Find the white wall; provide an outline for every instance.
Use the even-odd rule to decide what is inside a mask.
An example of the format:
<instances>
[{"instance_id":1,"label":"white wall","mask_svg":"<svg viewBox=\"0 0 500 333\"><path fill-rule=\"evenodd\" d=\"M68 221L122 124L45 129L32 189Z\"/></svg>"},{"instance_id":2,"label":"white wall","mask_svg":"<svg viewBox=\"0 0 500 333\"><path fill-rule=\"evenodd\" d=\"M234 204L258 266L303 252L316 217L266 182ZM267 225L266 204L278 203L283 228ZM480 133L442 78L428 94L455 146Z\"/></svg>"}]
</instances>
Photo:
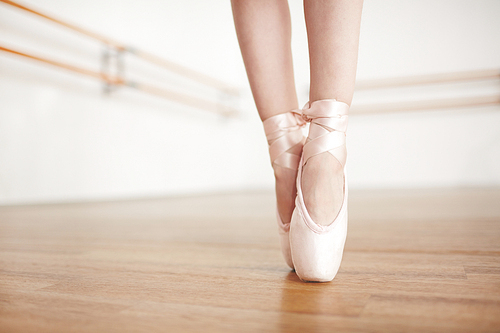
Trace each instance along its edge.
<instances>
[{"instance_id":1,"label":"white wall","mask_svg":"<svg viewBox=\"0 0 500 333\"><path fill-rule=\"evenodd\" d=\"M61 18L219 78L242 89L242 97L238 102L242 113L238 119L227 119L124 88L105 97L98 82L0 53L0 204L107 199L247 189L272 188L272 177L264 135L251 98L234 31L229 1L144 1L92 0L82 1L46 0L42 3L31 0L24 2ZM456 110L364 116L351 116L349 129L350 175L351 187L415 187L500 185L500 110L497 106ZM358 79L367 79L451 71L500 67L500 23L497 18L500 8L498 0L454 1L367 0L364 7L360 50ZM0 44L78 64L98 70L101 45L0 3ZM498 81L489 81L405 90L356 93L355 103L499 92ZM293 48L300 102L306 103L308 82L307 47L301 1L291 1L293 28ZM127 57L127 77L143 81L149 80L204 96L216 96L213 92Z\"/></svg>"},{"instance_id":2,"label":"white wall","mask_svg":"<svg viewBox=\"0 0 500 333\"><path fill-rule=\"evenodd\" d=\"M364 187L429 187L452 186L500 186L500 107L494 106L441 111L356 117L351 117L349 137L350 143L351 173L354 185ZM449 0L421 1L378 0L365 2L361 38L358 79L364 79L494 68L500 68L500 2L495 0L487 1L453 1ZM428 86L409 89L404 88L377 92L361 92L355 95L356 103L386 101L392 101L474 96L489 94L500 95L500 80L487 80L478 82Z\"/></svg>"}]
</instances>

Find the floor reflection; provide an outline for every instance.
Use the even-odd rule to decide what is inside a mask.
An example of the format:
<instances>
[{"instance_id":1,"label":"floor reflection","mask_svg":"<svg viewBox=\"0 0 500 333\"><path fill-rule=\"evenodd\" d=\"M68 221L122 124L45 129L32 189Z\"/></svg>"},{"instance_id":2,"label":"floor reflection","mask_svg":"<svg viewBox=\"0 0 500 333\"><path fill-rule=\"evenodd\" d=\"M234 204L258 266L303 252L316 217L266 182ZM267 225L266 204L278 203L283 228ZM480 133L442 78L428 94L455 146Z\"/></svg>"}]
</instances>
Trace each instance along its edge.
<instances>
[{"instance_id":1,"label":"floor reflection","mask_svg":"<svg viewBox=\"0 0 500 333\"><path fill-rule=\"evenodd\" d=\"M338 274L336 278L331 282L323 283L306 283L301 281L295 273L296 272L290 271L283 281L281 292L281 301L280 328L282 332L299 331L303 331L307 328L307 332L324 331L328 331L343 325L340 320L341 317L350 317L359 315L366 298L361 302L360 295L346 289L346 285L342 283L344 279L342 274Z\"/></svg>"}]
</instances>

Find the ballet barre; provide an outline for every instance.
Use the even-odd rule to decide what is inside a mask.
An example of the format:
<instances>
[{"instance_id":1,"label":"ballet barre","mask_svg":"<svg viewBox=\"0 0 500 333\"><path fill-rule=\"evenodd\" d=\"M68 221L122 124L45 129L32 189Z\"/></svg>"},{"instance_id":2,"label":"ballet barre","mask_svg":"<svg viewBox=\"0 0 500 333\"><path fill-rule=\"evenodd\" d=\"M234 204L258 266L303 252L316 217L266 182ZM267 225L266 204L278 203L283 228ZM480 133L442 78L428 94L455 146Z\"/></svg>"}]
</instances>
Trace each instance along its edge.
<instances>
[{"instance_id":1,"label":"ballet barre","mask_svg":"<svg viewBox=\"0 0 500 333\"><path fill-rule=\"evenodd\" d=\"M500 79L500 69L482 69L484 70L463 71L459 72L443 73L410 76L406 77L400 77L379 79L360 81L356 83L355 90L361 90L387 88L406 86L431 84L442 83L446 83L477 80Z\"/></svg>"},{"instance_id":2,"label":"ballet barre","mask_svg":"<svg viewBox=\"0 0 500 333\"><path fill-rule=\"evenodd\" d=\"M437 110L454 108L473 107L496 105L500 105L500 93L499 94L464 97L437 99L410 101L389 103L371 104L354 104L351 109L351 114L372 114L414 111ZM355 91L405 87L421 85L440 84L485 80L500 79L500 69L485 69L483 70L467 71L410 76L361 81L356 82Z\"/></svg>"},{"instance_id":3,"label":"ballet barre","mask_svg":"<svg viewBox=\"0 0 500 333\"><path fill-rule=\"evenodd\" d=\"M439 110L446 109L457 108L474 107L496 105L500 105L500 94L496 95L492 95L456 98L437 99L427 100L423 100L404 102L387 103L363 105L355 105L351 108L350 113L355 114L372 114L389 113L411 111Z\"/></svg>"},{"instance_id":4,"label":"ballet barre","mask_svg":"<svg viewBox=\"0 0 500 333\"><path fill-rule=\"evenodd\" d=\"M152 85L127 80L123 79L123 54L128 53L148 62L166 69L174 73L209 87L214 88L230 98L238 96L240 91L220 80L144 51L124 44L107 37L45 14L14 1L8 0L0 0L1 2L38 16L59 25L103 43L107 47L102 56L101 72L95 71L80 67L6 47L0 45L0 51L5 52L50 65L100 80L106 84L106 92L112 87L125 86L179 103L206 110L226 116L231 116L237 113L236 109L227 105L159 87ZM116 75L108 74L109 68L109 58L114 55L117 59L116 64Z\"/></svg>"}]
</instances>

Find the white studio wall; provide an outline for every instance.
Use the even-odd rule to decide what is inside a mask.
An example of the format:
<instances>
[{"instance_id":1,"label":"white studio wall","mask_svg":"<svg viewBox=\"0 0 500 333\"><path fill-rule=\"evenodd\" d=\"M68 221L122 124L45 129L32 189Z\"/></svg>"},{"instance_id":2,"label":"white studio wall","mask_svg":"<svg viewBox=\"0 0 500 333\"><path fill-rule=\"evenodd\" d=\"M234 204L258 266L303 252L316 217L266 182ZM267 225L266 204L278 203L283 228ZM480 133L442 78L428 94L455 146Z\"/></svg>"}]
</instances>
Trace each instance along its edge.
<instances>
[{"instance_id":1,"label":"white studio wall","mask_svg":"<svg viewBox=\"0 0 500 333\"><path fill-rule=\"evenodd\" d=\"M113 199L272 188L273 182L264 134L251 97L233 26L229 1L93 1L46 0L42 3L22 2L68 21L220 79L241 89L241 98L236 102L241 111L240 117L230 119L123 88L105 96L98 82L5 54L0 53L0 204L6 204ZM494 106L468 109L360 116L351 115L348 135L351 188L435 187L446 186L500 186L500 107ZM364 6L358 73L358 80L500 67L500 23L496 15L500 9L500 1L429 1L366 0ZM0 3L0 44L99 70L99 61L102 45ZM362 103L499 92L500 82L492 80L471 83L356 93L354 103ZM298 90L301 104L307 101L308 73L307 43L301 1L290 1L293 29L293 48ZM217 93L131 58L126 57L126 75L137 80L150 80L168 87L217 99Z\"/></svg>"},{"instance_id":2,"label":"white studio wall","mask_svg":"<svg viewBox=\"0 0 500 333\"><path fill-rule=\"evenodd\" d=\"M500 106L496 106L454 109L440 111L418 112L351 117L349 137L351 178L355 186L376 188L419 187L500 186ZM500 2L496 1L386 1L365 1L359 56L358 80L495 68L500 68L500 22L497 18L500 11ZM490 94L500 95L500 79L466 83L462 82L446 84L355 93L355 103L371 102L414 101L453 97L483 96Z\"/></svg>"},{"instance_id":3,"label":"white studio wall","mask_svg":"<svg viewBox=\"0 0 500 333\"><path fill-rule=\"evenodd\" d=\"M256 114L244 109L240 118L230 119L123 88L108 96L103 96L99 82L2 54L0 88L1 96L0 131L0 203L92 200L152 196L265 187L272 181L266 160L266 143L261 134L262 129ZM192 68L220 78L233 85L242 83L244 75L228 3L188 2L78 2L55 1L30 4L56 16ZM99 70L100 44L14 9L1 6L2 41L10 46ZM187 85L196 93L206 94L206 90L163 71L127 56L127 76L144 77L160 82L165 86ZM206 15L213 11L216 15Z\"/></svg>"}]
</instances>

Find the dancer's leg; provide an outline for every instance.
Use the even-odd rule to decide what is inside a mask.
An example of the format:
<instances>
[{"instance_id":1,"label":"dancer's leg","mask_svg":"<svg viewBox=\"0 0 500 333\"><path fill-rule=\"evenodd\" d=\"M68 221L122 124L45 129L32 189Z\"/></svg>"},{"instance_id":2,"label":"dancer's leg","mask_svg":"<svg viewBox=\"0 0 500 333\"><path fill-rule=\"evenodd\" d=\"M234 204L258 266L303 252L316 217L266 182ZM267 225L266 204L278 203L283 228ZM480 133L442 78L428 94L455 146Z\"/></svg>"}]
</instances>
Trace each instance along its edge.
<instances>
[{"instance_id":1,"label":"dancer's leg","mask_svg":"<svg viewBox=\"0 0 500 333\"><path fill-rule=\"evenodd\" d=\"M323 99L335 99L350 105L352 100L356 73L359 36L362 7L362 0L304 0L304 8L308 37L310 61L310 102ZM328 153L323 153L311 158L305 166L303 172L302 185L305 203L312 218L316 223L326 225L334 220L341 207L343 199L343 173L342 166Z\"/></svg>"},{"instance_id":2,"label":"dancer's leg","mask_svg":"<svg viewBox=\"0 0 500 333\"><path fill-rule=\"evenodd\" d=\"M291 49L291 22L287 0L232 0L232 9L237 35L255 103L261 119L264 120L274 115L287 112L298 108L293 69ZM284 223L289 222L294 208L296 171L279 167L275 169L276 183L276 190L278 210Z\"/></svg>"}]
</instances>

